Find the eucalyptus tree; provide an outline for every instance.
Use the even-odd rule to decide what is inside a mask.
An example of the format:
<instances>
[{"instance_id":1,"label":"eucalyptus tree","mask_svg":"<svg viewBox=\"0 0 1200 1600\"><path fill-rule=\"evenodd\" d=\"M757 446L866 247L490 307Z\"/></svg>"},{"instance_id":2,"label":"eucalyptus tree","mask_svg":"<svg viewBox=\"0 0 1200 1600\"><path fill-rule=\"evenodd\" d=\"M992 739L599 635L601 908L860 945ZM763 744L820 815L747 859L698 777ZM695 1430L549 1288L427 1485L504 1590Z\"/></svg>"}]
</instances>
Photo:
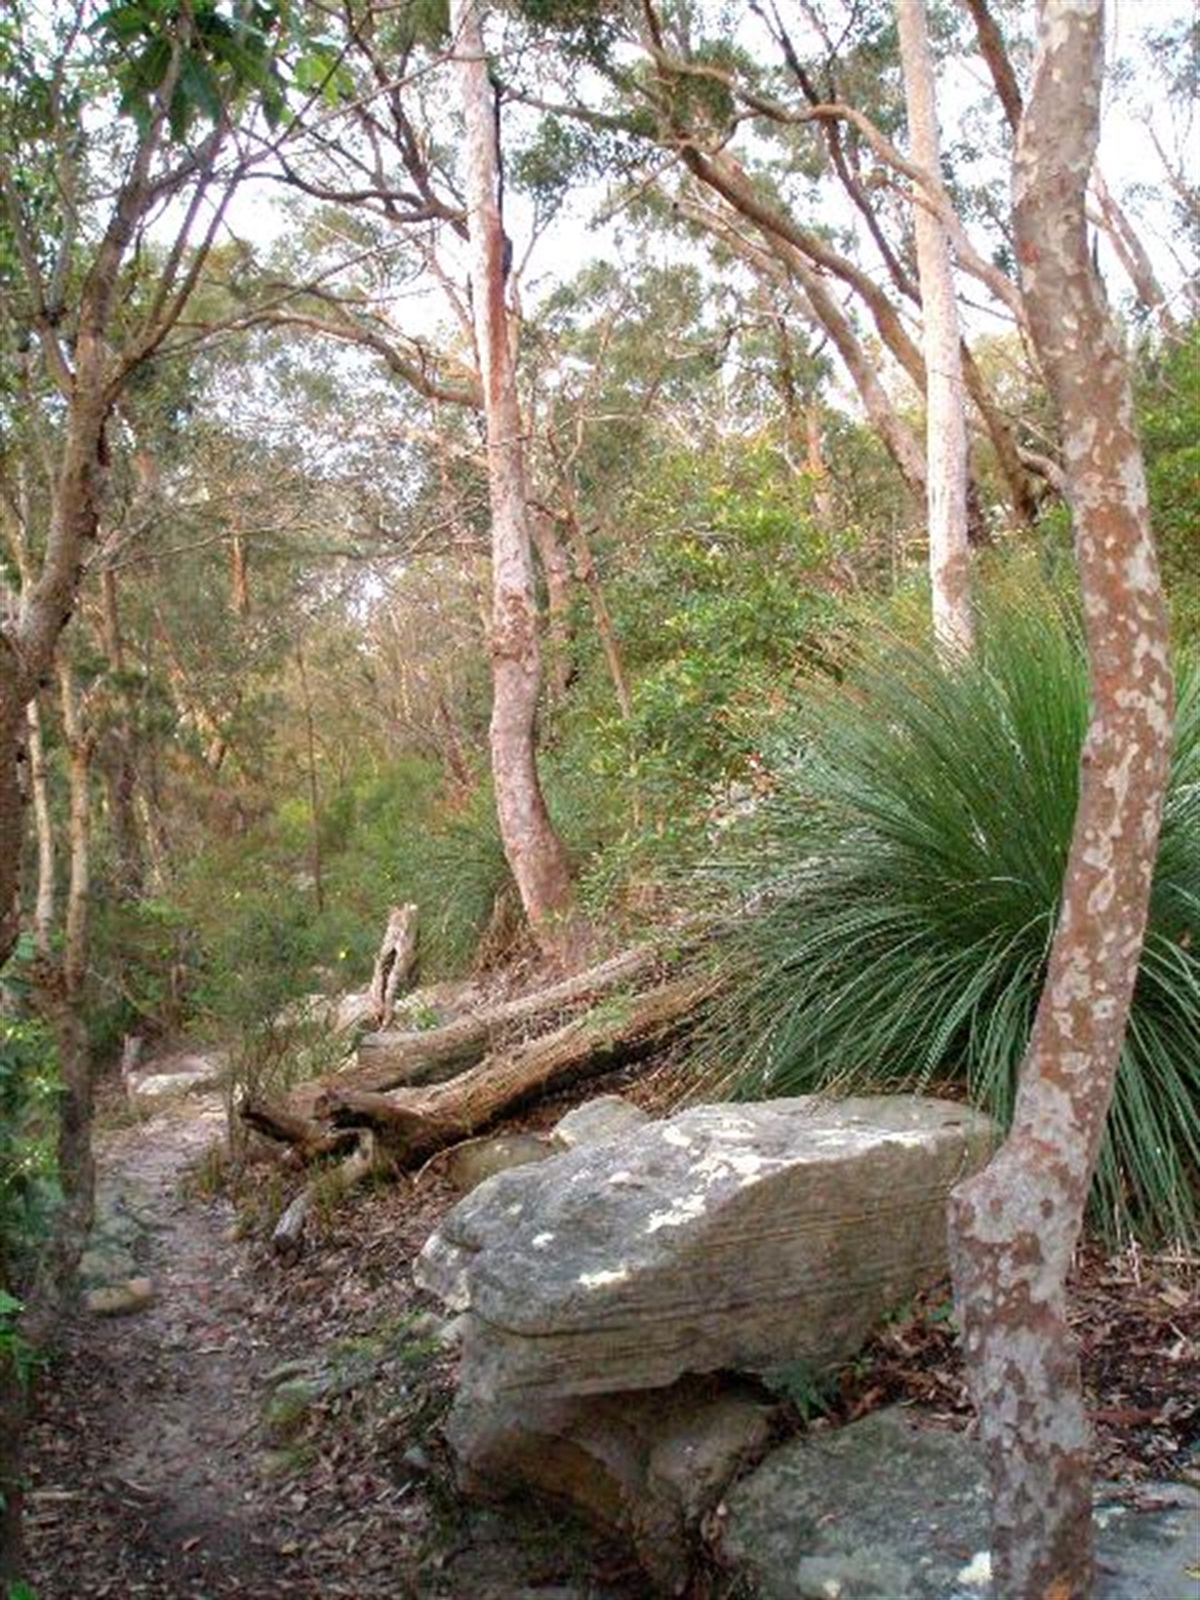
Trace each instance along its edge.
<instances>
[{"instance_id":1,"label":"eucalyptus tree","mask_svg":"<svg viewBox=\"0 0 1200 1600\"><path fill-rule=\"evenodd\" d=\"M1001 315L1020 318L1016 287L988 257L1004 248L1003 230L992 226L985 241L976 242L953 210L939 175L901 155L895 141L904 116L890 7L845 7L806 7L793 28L775 4L752 5L752 19L728 36L719 8L646 5L626 15L620 50L592 46L588 73L567 69L536 74L516 57L514 94L541 108L554 123L573 118L607 139L618 133L642 145L643 161L634 182L663 185L676 207L725 236L757 269L792 282L798 310L824 328L911 487L924 498L924 470L920 448L896 413L871 340L920 393L926 368L908 323L921 294L908 243L913 207L930 208L949 231L961 270L976 278ZM1033 502L1013 429L966 350L963 375L985 435L995 450L1015 518L1028 521ZM821 214L832 205L840 224L831 229Z\"/></svg>"},{"instance_id":2,"label":"eucalyptus tree","mask_svg":"<svg viewBox=\"0 0 1200 1600\"><path fill-rule=\"evenodd\" d=\"M1066 1303L1066 1282L1113 1092L1145 931L1171 749L1173 697L1165 612L1122 339L1110 315L1089 246L1086 200L1098 142L1104 68L1103 0L1041 0L1039 46L1031 92L1020 121L1014 163L1014 236L1029 327L1061 418L1091 676L1091 716L1081 759L1078 806L1045 982L1021 1074L1011 1131L989 1168L954 1191L950 1216L956 1302L991 1475L994 1583L999 1600L1046 1596L1085 1600L1093 1593L1091 1444Z\"/></svg>"},{"instance_id":3,"label":"eucalyptus tree","mask_svg":"<svg viewBox=\"0 0 1200 1600\"><path fill-rule=\"evenodd\" d=\"M922 312L926 384L926 441L930 575L935 635L944 646L962 649L971 646L974 631L970 599L967 490L968 462L959 326L953 268L945 223L928 205L917 204L914 222ZM942 162L932 55L924 0L896 0L900 47L912 157L924 172L940 176Z\"/></svg>"},{"instance_id":4,"label":"eucalyptus tree","mask_svg":"<svg viewBox=\"0 0 1200 1600\"><path fill-rule=\"evenodd\" d=\"M586 932L574 902L569 864L542 795L535 755L535 729L541 677L521 415L506 296L512 249L502 219L499 140L484 44L482 0L451 0L451 22L464 127L465 186L475 340L486 424L492 529L493 609L491 636L493 703L490 733L493 775L501 837L526 914L544 950L569 963L582 956Z\"/></svg>"},{"instance_id":5,"label":"eucalyptus tree","mask_svg":"<svg viewBox=\"0 0 1200 1600\"><path fill-rule=\"evenodd\" d=\"M903 412L925 388L925 363L912 327L923 297L912 246L914 216L939 224L948 239L959 277L959 296L1003 322L1031 349L1023 305L1012 271L1012 231L998 176L1020 88L1002 30L982 1L936 12L935 60L950 65L980 55L1008 94L978 95L941 165L902 152L905 109L892 0L851 6L832 0L794 10L770 0L755 0L735 25L726 7L653 4L604 11L605 28L584 33L575 8L538 7L532 27L543 37L547 18L556 25L556 51L514 51L501 66L508 94L543 112L549 129L587 129L598 150L622 142L622 161L608 163L613 186L627 197L657 185L678 214L705 226L765 277L790 287L795 315L810 318L824 329L916 497L926 493L923 453ZM1007 407L974 354L974 337L961 343L962 382L971 403L971 430L993 455L1014 524L1029 525L1044 494L1060 489L1059 462ZM1115 236L1130 233L1094 188L1094 219ZM972 536L985 533L979 517L972 516ZM896 407L897 382L910 398Z\"/></svg>"},{"instance_id":6,"label":"eucalyptus tree","mask_svg":"<svg viewBox=\"0 0 1200 1600\"><path fill-rule=\"evenodd\" d=\"M252 93L278 114L283 106L268 33L278 16L258 0L229 7L179 8L164 0L96 6L80 0L45 13L35 8L13 10L0 38L4 131L0 139L0 305L8 366L23 368L24 405L44 432L47 523L34 555L34 570L0 636L0 959L12 952L19 926L18 885L22 818L19 766L26 707L52 669L57 642L75 607L85 566L95 548L116 417L130 383L176 329L220 228L239 165L229 157L238 109ZM153 257L154 279L130 315L126 301L133 276ZM156 228L167 243L151 253L148 239Z\"/></svg>"},{"instance_id":7,"label":"eucalyptus tree","mask_svg":"<svg viewBox=\"0 0 1200 1600\"><path fill-rule=\"evenodd\" d=\"M248 316L245 322L272 323L351 345L379 360L391 376L435 408L463 405L485 421L492 505L490 538L492 598L488 642L492 673L491 767L505 853L531 926L547 953L569 962L581 946L582 926L574 909L569 866L541 793L536 754L535 716L541 676L517 403L508 340L515 327L503 302L512 262L501 260L507 238L499 221L500 173L494 96L481 46L463 48L475 18L458 14L449 33L437 7L387 7L367 3L347 8L340 18L339 53L343 110L283 157L283 180L300 193L347 216L351 240L369 234L375 248L350 247L346 271L302 269ZM454 332L431 339L428 295L415 312L420 333L398 316L383 283L407 278L419 301L431 282L438 287ZM481 73L458 161L454 159L455 127L443 113L452 66L463 88L458 101L466 111L465 84ZM487 199L487 247L480 243Z\"/></svg>"}]
</instances>

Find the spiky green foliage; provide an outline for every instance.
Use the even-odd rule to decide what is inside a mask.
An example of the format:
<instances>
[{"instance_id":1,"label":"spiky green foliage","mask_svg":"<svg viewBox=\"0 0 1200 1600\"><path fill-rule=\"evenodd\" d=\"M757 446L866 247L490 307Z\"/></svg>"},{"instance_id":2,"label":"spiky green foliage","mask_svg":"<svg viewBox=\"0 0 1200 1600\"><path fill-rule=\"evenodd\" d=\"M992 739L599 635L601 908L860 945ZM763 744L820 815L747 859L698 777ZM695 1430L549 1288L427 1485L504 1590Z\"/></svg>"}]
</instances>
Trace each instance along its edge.
<instances>
[{"instance_id":1,"label":"spiky green foliage","mask_svg":"<svg viewBox=\"0 0 1200 1600\"><path fill-rule=\"evenodd\" d=\"M762 897L725 952L736 978L712 1039L712 1061L743 1094L794 1094L832 1085L916 1087L953 1080L964 1084L972 1098L1006 1121L1042 982L1077 800L1077 766L1087 719L1087 667L1077 629L1044 602L1024 611L1007 604L990 615L975 659L941 665L930 650L894 644L851 669L844 682L816 684L779 743L775 794L731 843L717 869L725 884ZM1179 662L1176 748L1146 945L1093 1202L1102 1226L1196 1236L1200 1153L1200 675L1194 663Z\"/></svg>"}]
</instances>

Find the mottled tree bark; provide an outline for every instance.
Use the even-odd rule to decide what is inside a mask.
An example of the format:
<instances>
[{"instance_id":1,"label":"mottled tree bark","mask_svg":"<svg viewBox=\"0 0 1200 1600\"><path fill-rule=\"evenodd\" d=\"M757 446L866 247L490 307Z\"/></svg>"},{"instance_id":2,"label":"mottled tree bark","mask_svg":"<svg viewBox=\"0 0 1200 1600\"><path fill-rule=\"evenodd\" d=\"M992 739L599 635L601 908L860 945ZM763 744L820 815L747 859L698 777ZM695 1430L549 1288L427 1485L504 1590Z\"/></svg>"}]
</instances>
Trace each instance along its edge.
<instances>
[{"instance_id":1,"label":"mottled tree bark","mask_svg":"<svg viewBox=\"0 0 1200 1600\"><path fill-rule=\"evenodd\" d=\"M921 293L926 384L926 467L929 562L935 635L943 648L969 650L974 634L970 595L967 490L967 438L956 296L949 242L939 218L918 201L914 221ZM926 173L940 174L941 162L933 70L924 0L896 0L911 156Z\"/></svg>"},{"instance_id":2,"label":"mottled tree bark","mask_svg":"<svg viewBox=\"0 0 1200 1600\"><path fill-rule=\"evenodd\" d=\"M1092 1593L1090 1450L1075 1347L1067 1325L1065 1283L1102 1137L1142 947L1169 760L1173 707L1166 624L1123 351L1092 269L1085 224L1085 196L1098 136L1103 60L1103 0L1043 0L1035 80L1018 139L1014 176L1016 242L1028 318L1061 418L1091 670L1091 719L1081 758L1079 802L1049 967L1021 1077L1011 1133L991 1166L955 1191L950 1209L952 1267L969 1373L980 1415L993 1493L993 1576L997 1600L1083 1600Z\"/></svg>"},{"instance_id":3,"label":"mottled tree bark","mask_svg":"<svg viewBox=\"0 0 1200 1600\"><path fill-rule=\"evenodd\" d=\"M498 171L494 104L482 38L480 0L453 0L451 11L461 98L466 121L465 172L475 334L486 416L492 531L493 598L490 640L493 688L490 740L497 809L504 850L534 935L547 955L570 962L577 954L581 936L566 855L552 824L540 787L535 752L535 723L540 684L540 665L522 441L522 426L506 310L506 243L498 200Z\"/></svg>"}]
</instances>

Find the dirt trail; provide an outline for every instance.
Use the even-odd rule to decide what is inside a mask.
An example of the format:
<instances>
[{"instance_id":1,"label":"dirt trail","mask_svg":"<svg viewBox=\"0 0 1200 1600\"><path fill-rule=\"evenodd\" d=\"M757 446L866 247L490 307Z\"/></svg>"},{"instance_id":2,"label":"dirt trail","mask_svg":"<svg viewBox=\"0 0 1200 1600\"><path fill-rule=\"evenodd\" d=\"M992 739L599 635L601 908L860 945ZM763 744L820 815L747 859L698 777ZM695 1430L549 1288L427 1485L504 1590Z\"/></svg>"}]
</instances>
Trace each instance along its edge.
<instances>
[{"instance_id":1,"label":"dirt trail","mask_svg":"<svg viewBox=\"0 0 1200 1600\"><path fill-rule=\"evenodd\" d=\"M137 1274L151 1278L155 1298L147 1310L119 1317L82 1316L69 1330L62 1361L48 1381L30 1509L30 1535L40 1600L85 1596L307 1595L319 1592L281 1551L276 1508L255 1459L262 1378L271 1356L264 1340L254 1335L251 1269L246 1247L233 1239L233 1210L225 1203L184 1198L183 1173L224 1131L224 1113L218 1097L209 1095L177 1101L144 1122L109 1135L101 1144L101 1229L113 1218L129 1220L122 1241ZM108 1261L119 1270L121 1245L108 1245Z\"/></svg>"},{"instance_id":2,"label":"dirt trail","mask_svg":"<svg viewBox=\"0 0 1200 1600\"><path fill-rule=\"evenodd\" d=\"M626 1562L557 1518L463 1506L454 1495L436 1424L449 1394L454 1359L435 1353L407 1266L448 1198L387 1189L359 1200L292 1274L282 1272L262 1246L238 1238L231 1204L200 1197L185 1175L224 1134L224 1111L216 1093L173 1098L148 1119L107 1132L98 1142L99 1223L83 1268L93 1284L150 1278L154 1299L134 1315L101 1316L82 1311L67 1327L61 1353L43 1383L33 1439L28 1517L29 1573L39 1600L279 1600L321 1596L321 1600L629 1600L643 1589ZM282 1428L269 1410L290 1384L317 1396Z\"/></svg>"}]
</instances>

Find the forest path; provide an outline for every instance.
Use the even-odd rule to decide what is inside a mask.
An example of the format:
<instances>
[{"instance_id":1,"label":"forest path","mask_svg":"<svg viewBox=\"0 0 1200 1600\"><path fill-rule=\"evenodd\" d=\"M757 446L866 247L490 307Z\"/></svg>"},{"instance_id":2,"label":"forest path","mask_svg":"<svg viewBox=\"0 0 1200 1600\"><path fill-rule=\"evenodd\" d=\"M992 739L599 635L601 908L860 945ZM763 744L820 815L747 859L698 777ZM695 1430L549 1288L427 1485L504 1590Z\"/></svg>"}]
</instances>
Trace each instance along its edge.
<instances>
[{"instance_id":1,"label":"forest path","mask_svg":"<svg viewBox=\"0 0 1200 1600\"><path fill-rule=\"evenodd\" d=\"M300 1267L284 1272L263 1245L241 1237L233 1204L205 1193L206 1153L226 1141L225 1109L218 1092L192 1089L131 1122L124 1113L97 1138L98 1222L83 1267L85 1285L149 1287L150 1298L123 1316L82 1310L67 1325L59 1355L42 1382L32 1437L27 1522L29 1573L38 1600L478 1600L633 1600L645 1591L626 1561L554 1516L465 1506L454 1493L437 1425L449 1398L454 1362L430 1335L430 1315L412 1286L409 1263L450 1198L431 1184L419 1200L400 1186L386 1186L328 1221ZM177 1057L148 1069L161 1074L196 1059Z\"/></svg>"},{"instance_id":2,"label":"forest path","mask_svg":"<svg viewBox=\"0 0 1200 1600\"><path fill-rule=\"evenodd\" d=\"M85 1312L69 1327L63 1357L46 1381L29 1509L29 1539L39 1600L113 1596L300 1596L322 1592L297 1569L274 1489L263 1479L252 1437L259 1426L261 1386L275 1356L255 1324L255 1295L248 1249L235 1238L233 1208L223 1200L202 1200L185 1189L185 1174L225 1134L224 1106L212 1091L167 1101L150 1116L100 1138L97 1229L83 1268L93 1282L149 1279L153 1298L135 1314L99 1316Z\"/></svg>"}]
</instances>

